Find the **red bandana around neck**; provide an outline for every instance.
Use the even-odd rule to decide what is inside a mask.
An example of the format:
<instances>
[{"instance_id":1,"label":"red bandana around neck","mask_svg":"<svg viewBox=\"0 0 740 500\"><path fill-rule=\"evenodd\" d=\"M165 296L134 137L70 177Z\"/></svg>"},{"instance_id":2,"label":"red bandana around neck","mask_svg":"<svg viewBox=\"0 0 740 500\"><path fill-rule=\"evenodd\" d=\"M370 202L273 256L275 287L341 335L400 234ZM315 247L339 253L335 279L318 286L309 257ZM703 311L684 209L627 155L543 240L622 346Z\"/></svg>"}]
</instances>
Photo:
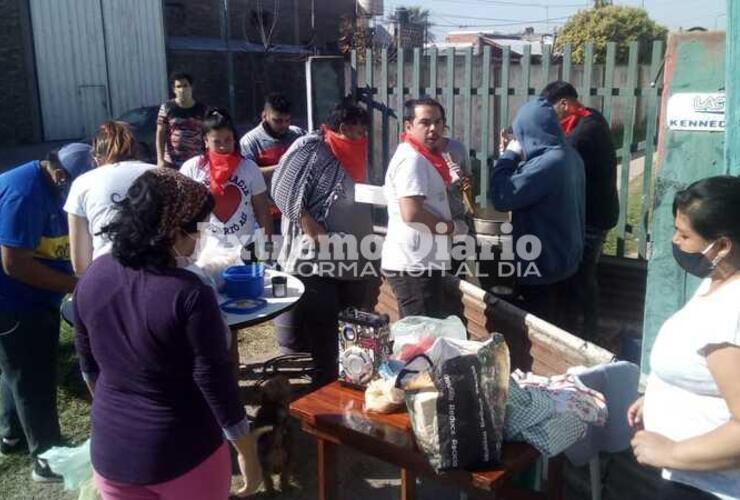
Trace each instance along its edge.
<instances>
[{"instance_id":1,"label":"red bandana around neck","mask_svg":"<svg viewBox=\"0 0 740 500\"><path fill-rule=\"evenodd\" d=\"M583 118L588 116L592 113L586 108L579 103L574 105L574 109L571 111L560 121L561 127L565 135L569 135L575 128L582 117Z\"/></svg>"},{"instance_id":2,"label":"red bandana around neck","mask_svg":"<svg viewBox=\"0 0 740 500\"><path fill-rule=\"evenodd\" d=\"M355 182L366 182L367 152L368 143L367 138L355 139L351 139L344 137L325 126L322 126L324 140L330 149L332 153L337 159L345 170Z\"/></svg>"},{"instance_id":3,"label":"red bandana around neck","mask_svg":"<svg viewBox=\"0 0 740 500\"><path fill-rule=\"evenodd\" d=\"M449 166L441 154L431 150L424 144L420 143L408 134L402 133L400 136L400 140L408 144L431 163L443 179L445 185L449 185L452 181L449 170Z\"/></svg>"},{"instance_id":4,"label":"red bandana around neck","mask_svg":"<svg viewBox=\"0 0 740 500\"><path fill-rule=\"evenodd\" d=\"M220 153L209 150L206 152L210 176L210 189L213 194L218 196L223 195L225 185L231 177L241 161L241 158L238 153L234 152L228 154Z\"/></svg>"}]
</instances>

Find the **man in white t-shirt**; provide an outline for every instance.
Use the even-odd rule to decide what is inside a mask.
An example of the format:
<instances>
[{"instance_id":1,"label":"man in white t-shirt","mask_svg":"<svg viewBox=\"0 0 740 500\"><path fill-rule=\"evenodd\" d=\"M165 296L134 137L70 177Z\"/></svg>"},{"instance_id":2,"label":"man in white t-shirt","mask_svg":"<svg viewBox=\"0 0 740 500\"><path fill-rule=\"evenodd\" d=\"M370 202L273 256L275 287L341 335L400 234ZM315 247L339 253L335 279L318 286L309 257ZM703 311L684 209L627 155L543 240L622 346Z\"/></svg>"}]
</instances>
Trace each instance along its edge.
<instances>
[{"instance_id":1,"label":"man in white t-shirt","mask_svg":"<svg viewBox=\"0 0 740 500\"><path fill-rule=\"evenodd\" d=\"M436 148L444 128L444 109L435 99L427 98L407 101L404 108L404 132L401 142L390 162L385 179L384 191L388 204L388 223L387 234L383 249L381 266L398 301L400 316L419 315L438 317L443 315L441 308L442 281L444 272L450 268L450 236L455 232L447 196L447 186L451 182L448 166Z\"/></svg>"}]
</instances>

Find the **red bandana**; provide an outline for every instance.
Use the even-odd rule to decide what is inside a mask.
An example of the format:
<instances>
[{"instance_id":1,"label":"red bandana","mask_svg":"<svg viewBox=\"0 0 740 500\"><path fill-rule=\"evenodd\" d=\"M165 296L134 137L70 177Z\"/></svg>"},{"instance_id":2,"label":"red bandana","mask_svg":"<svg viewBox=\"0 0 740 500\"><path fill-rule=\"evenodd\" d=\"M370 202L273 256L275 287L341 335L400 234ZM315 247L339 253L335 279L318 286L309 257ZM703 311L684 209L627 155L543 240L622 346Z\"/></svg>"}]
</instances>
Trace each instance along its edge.
<instances>
[{"instance_id":1,"label":"red bandana","mask_svg":"<svg viewBox=\"0 0 740 500\"><path fill-rule=\"evenodd\" d=\"M210 176L210 190L215 195L223 195L225 185L231 177L241 161L241 157L235 152L228 154L220 153L208 150L206 153Z\"/></svg>"},{"instance_id":2,"label":"red bandana","mask_svg":"<svg viewBox=\"0 0 740 500\"><path fill-rule=\"evenodd\" d=\"M420 143L408 134L402 133L400 136L400 140L408 144L431 163L443 179L445 185L449 185L452 181L449 170L449 166L441 154L431 150L425 145Z\"/></svg>"},{"instance_id":3,"label":"red bandana","mask_svg":"<svg viewBox=\"0 0 740 500\"><path fill-rule=\"evenodd\" d=\"M355 139L351 139L341 136L325 126L322 126L325 141L332 153L337 159L345 170L355 182L366 182L367 150L368 143L367 138Z\"/></svg>"},{"instance_id":4,"label":"red bandana","mask_svg":"<svg viewBox=\"0 0 740 500\"><path fill-rule=\"evenodd\" d=\"M570 111L568 115L566 116L560 121L561 127L565 135L569 135L575 128L581 118L589 116L591 113L587 108L577 103L574 110Z\"/></svg>"}]
</instances>

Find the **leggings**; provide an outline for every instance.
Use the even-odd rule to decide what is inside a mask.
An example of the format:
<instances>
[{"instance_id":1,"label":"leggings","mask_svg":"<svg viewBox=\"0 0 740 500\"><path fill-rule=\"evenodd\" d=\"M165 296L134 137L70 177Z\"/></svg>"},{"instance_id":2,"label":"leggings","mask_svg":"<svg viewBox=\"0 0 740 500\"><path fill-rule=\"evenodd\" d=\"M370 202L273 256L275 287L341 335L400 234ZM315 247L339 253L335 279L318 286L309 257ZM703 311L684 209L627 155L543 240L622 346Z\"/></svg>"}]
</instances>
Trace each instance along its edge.
<instances>
[{"instance_id":1,"label":"leggings","mask_svg":"<svg viewBox=\"0 0 740 500\"><path fill-rule=\"evenodd\" d=\"M94 482L103 500L226 500L229 496L231 481L231 461L228 446L225 442L216 451L200 464L184 474L169 481L151 485L135 485L120 483L106 479L94 471Z\"/></svg>"}]
</instances>

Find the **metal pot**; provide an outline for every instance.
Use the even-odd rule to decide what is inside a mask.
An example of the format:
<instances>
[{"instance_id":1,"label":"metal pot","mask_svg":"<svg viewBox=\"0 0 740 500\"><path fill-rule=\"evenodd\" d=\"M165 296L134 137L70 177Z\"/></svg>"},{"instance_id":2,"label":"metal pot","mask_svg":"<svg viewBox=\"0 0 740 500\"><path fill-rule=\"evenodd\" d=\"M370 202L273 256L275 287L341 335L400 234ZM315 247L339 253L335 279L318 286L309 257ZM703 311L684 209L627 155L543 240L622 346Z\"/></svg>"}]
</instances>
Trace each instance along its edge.
<instances>
[{"instance_id":1,"label":"metal pot","mask_svg":"<svg viewBox=\"0 0 740 500\"><path fill-rule=\"evenodd\" d=\"M496 236L501 234L501 225L506 222L510 222L510 213L497 211L492 207L478 208L473 219L473 224L476 234L481 235Z\"/></svg>"},{"instance_id":2,"label":"metal pot","mask_svg":"<svg viewBox=\"0 0 740 500\"><path fill-rule=\"evenodd\" d=\"M496 236L501 234L501 224L509 221L502 220L494 220L479 218L473 218L473 222L475 233L479 235L483 235Z\"/></svg>"}]
</instances>

